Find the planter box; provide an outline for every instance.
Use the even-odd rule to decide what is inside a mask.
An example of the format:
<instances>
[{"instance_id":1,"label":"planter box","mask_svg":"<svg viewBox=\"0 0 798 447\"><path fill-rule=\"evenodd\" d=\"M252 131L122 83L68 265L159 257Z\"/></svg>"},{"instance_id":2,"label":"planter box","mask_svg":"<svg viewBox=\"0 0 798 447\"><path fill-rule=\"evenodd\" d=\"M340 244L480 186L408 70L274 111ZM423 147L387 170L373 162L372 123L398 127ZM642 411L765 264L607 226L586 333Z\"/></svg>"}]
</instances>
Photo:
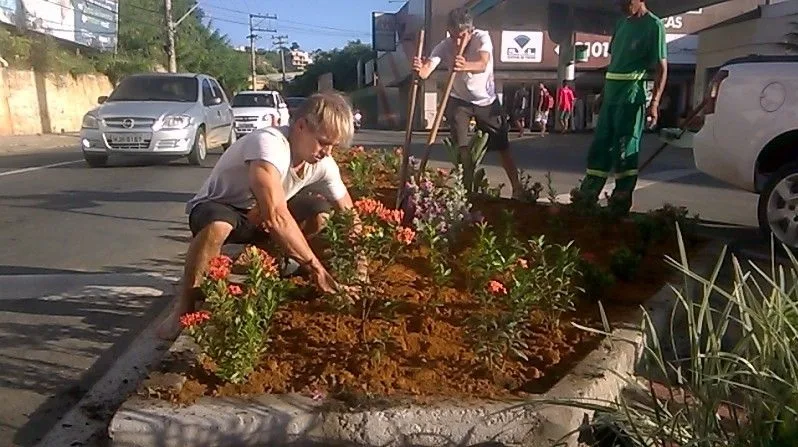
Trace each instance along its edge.
<instances>
[{"instance_id":1,"label":"planter box","mask_svg":"<svg viewBox=\"0 0 798 447\"><path fill-rule=\"evenodd\" d=\"M525 400L507 401L446 401L431 405L400 405L347 411L331 402L319 402L300 395L260 395L247 398L203 398L188 407L178 407L162 400L133 397L123 404L110 422L109 433L113 445L131 447L266 446L303 445L389 446L493 445L549 446L571 433L566 445L576 445L578 436L574 432L589 414L583 410L561 406L534 404L537 399L564 399L585 398L615 400L624 386L623 377L634 376L645 338L637 326L642 317L642 309L624 319L632 323L613 329L613 337L605 340L547 392ZM666 336L673 299L673 291L667 285L647 301L645 305L660 333ZM702 275L710 272L720 251L720 244L710 243L691 258L691 268ZM172 350L179 352L187 339L179 339Z\"/></svg>"}]
</instances>

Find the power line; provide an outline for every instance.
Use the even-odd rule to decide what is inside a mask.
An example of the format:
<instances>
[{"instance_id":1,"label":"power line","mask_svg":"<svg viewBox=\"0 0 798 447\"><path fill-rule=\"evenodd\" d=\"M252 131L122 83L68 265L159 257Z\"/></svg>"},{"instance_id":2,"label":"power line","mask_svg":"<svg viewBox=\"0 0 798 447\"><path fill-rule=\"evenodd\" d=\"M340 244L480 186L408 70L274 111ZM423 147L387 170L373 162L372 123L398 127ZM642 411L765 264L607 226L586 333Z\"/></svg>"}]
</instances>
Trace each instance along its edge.
<instances>
[{"instance_id":1,"label":"power line","mask_svg":"<svg viewBox=\"0 0 798 447\"><path fill-rule=\"evenodd\" d=\"M300 22L283 19L277 19L278 24L282 22L296 25L300 25L311 28L308 30L314 30L323 29L333 31L337 31L361 35L371 35L369 31L349 29L344 28L332 27L304 22ZM205 4L204 7L207 8L221 10L241 14L249 14L241 10L209 4Z\"/></svg>"},{"instance_id":2,"label":"power line","mask_svg":"<svg viewBox=\"0 0 798 447\"><path fill-rule=\"evenodd\" d=\"M257 18L261 19L258 25L263 22L263 20L272 19L276 19L276 15L265 15L249 14L249 28L250 34L247 36L250 40L251 73L252 79L252 90L256 90L256 60L255 39L259 37L255 32L263 32L272 33L277 31L269 28L260 28L256 25L253 25L253 19Z\"/></svg>"}]
</instances>

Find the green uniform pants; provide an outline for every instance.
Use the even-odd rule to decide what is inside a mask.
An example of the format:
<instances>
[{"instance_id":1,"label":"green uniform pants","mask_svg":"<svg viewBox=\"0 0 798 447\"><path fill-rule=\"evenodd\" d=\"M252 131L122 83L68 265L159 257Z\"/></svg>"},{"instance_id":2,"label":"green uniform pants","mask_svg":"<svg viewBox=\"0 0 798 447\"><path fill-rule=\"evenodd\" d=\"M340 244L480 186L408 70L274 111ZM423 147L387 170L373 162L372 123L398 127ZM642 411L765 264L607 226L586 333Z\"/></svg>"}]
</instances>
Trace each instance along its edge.
<instances>
[{"instance_id":1,"label":"green uniform pants","mask_svg":"<svg viewBox=\"0 0 798 447\"><path fill-rule=\"evenodd\" d=\"M581 191L587 199L596 202L611 172L615 172L616 185L610 200L611 205L623 212L628 212L632 206L632 194L636 185L638 173L638 153L646 116L645 104L605 104L601 108L592 144L589 149L586 176L581 186Z\"/></svg>"}]
</instances>

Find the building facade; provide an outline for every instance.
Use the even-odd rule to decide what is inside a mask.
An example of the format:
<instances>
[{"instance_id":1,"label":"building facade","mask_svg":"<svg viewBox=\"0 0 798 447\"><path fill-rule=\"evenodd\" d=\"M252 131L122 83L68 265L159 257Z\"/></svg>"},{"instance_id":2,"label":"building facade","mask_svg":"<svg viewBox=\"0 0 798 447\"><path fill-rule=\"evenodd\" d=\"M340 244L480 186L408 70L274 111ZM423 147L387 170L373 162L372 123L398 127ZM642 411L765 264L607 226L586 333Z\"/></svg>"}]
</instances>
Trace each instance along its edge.
<instances>
[{"instance_id":1,"label":"building facade","mask_svg":"<svg viewBox=\"0 0 798 447\"><path fill-rule=\"evenodd\" d=\"M489 31L494 47L495 86L500 97L512 98L515 90L523 84L530 88L543 81L552 92L557 87L558 67L562 68L559 42L564 40L554 38L560 31L547 29L549 23L556 23L548 0L505 0L490 8L474 8L476 27ZM378 53L377 72L383 98L380 102L380 120L383 127L396 128L404 126L404 110L410 82L410 60L415 52L418 30L424 29L426 36L423 54L428 55L435 44L445 37L446 16L451 9L463 6L474 6L479 2L463 0L409 0L397 13L397 51ZM668 106L662 115L667 124L674 124L694 102L694 82L699 32L757 8L768 0L731 0L662 19L667 33L669 60L669 80L664 101ZM587 57L583 62L578 62L565 79L572 80L578 99L574 125L577 129L591 127L593 116L587 112L594 96L603 87L603 72L609 61L609 45L612 25L617 18L593 17L583 14L574 21L589 25L600 33L576 33L571 37L576 44L586 45ZM416 128L429 128L433 121L438 101L446 80L446 70L438 70L423 85L415 124ZM537 106L537 97L532 97L532 105Z\"/></svg>"},{"instance_id":2,"label":"building facade","mask_svg":"<svg viewBox=\"0 0 798 447\"><path fill-rule=\"evenodd\" d=\"M309 53L298 49L290 50L290 58L291 64L295 71L304 71L309 64L312 63L312 59Z\"/></svg>"}]
</instances>

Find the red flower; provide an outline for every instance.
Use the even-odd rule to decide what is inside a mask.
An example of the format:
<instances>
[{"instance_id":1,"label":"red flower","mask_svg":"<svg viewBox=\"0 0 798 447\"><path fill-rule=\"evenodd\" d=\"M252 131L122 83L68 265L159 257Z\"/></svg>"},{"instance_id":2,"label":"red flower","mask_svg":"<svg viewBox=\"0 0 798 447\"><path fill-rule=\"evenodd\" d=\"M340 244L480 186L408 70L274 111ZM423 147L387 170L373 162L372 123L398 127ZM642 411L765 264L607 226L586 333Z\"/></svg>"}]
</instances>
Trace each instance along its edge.
<instances>
[{"instance_id":1,"label":"red flower","mask_svg":"<svg viewBox=\"0 0 798 447\"><path fill-rule=\"evenodd\" d=\"M503 295L507 294L507 289L502 283L498 281L493 280L488 283L487 289L491 294L496 295Z\"/></svg>"},{"instance_id":2,"label":"red flower","mask_svg":"<svg viewBox=\"0 0 798 447\"><path fill-rule=\"evenodd\" d=\"M416 234L415 231L410 228L404 227L400 227L396 229L395 237L398 242L405 245L408 245L412 244Z\"/></svg>"},{"instance_id":3,"label":"red flower","mask_svg":"<svg viewBox=\"0 0 798 447\"><path fill-rule=\"evenodd\" d=\"M228 292L233 296L238 296L242 294L243 292L242 288L238 285L232 284L228 286Z\"/></svg>"},{"instance_id":4,"label":"red flower","mask_svg":"<svg viewBox=\"0 0 798 447\"><path fill-rule=\"evenodd\" d=\"M208 274L212 279L217 280L222 280L227 278L230 273L231 268L233 263L229 257L221 255L223 256L218 256L212 259L209 265Z\"/></svg>"},{"instance_id":5,"label":"red flower","mask_svg":"<svg viewBox=\"0 0 798 447\"><path fill-rule=\"evenodd\" d=\"M210 319L210 313L206 311L199 311L197 312L189 313L185 314L180 317L180 325L185 328L189 328L201 324Z\"/></svg>"}]
</instances>

